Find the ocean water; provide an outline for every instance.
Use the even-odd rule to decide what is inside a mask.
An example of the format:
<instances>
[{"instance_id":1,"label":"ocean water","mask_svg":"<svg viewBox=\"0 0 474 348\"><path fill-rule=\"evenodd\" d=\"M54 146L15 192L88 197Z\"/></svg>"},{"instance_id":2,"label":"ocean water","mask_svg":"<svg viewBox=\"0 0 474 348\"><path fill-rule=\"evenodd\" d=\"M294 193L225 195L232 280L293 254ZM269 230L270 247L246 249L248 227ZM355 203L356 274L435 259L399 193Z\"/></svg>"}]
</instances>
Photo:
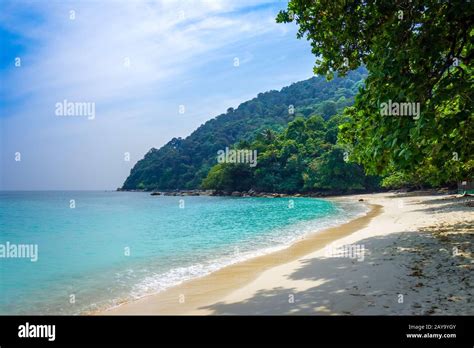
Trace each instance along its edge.
<instances>
[{"instance_id":1,"label":"ocean water","mask_svg":"<svg viewBox=\"0 0 474 348\"><path fill-rule=\"evenodd\" d=\"M0 246L25 244L37 245L38 251L37 259L6 257L0 257L0 314L77 314L113 306L122 301L158 292L187 280L208 274L227 265L283 248L310 233L345 222L365 212L367 208L363 205L350 203L342 204L320 199L306 198L272 198L193 197L152 196L148 193L128 192L55 192L0 192Z\"/></svg>"}]
</instances>

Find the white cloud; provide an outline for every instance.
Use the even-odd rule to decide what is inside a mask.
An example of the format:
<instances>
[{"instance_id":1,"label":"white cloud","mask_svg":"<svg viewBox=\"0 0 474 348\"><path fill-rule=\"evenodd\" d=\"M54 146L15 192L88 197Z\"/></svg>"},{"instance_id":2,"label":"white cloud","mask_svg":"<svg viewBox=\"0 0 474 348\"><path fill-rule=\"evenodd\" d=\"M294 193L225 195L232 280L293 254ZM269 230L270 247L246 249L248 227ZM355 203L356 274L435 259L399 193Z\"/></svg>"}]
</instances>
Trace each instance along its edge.
<instances>
[{"instance_id":1,"label":"white cloud","mask_svg":"<svg viewBox=\"0 0 474 348\"><path fill-rule=\"evenodd\" d=\"M34 32L39 41L39 48L23 58L24 64L21 72L13 71L7 78L8 83L16 87L13 91L14 96L42 94L94 99L98 101L105 101L119 97L140 95L142 89L158 86L159 82L168 79L175 79L209 59L214 59L213 53L223 47L275 30L274 18L259 18L260 13L250 13L236 16L232 13L239 2L224 1L152 2L107 1L103 2L74 2L62 4L54 2L46 7L35 8L47 21L38 28L35 23L23 26L15 25L25 36ZM75 10L75 20L69 20L69 9ZM184 19L180 19L181 8L185 9ZM130 67L123 66L126 60L130 60Z\"/></svg>"}]
</instances>

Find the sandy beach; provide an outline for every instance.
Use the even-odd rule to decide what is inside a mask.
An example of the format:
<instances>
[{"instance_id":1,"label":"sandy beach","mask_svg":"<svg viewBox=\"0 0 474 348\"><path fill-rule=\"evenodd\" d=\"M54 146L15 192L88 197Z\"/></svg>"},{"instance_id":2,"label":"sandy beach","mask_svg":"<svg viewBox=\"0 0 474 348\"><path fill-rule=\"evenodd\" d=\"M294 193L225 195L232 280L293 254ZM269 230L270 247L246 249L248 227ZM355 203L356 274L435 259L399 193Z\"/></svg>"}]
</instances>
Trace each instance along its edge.
<instances>
[{"instance_id":1,"label":"sandy beach","mask_svg":"<svg viewBox=\"0 0 474 348\"><path fill-rule=\"evenodd\" d=\"M343 225L312 234L284 250L229 266L207 276L186 282L160 293L152 295L94 314L105 315L165 315L174 314L197 315L404 315L469 314L473 295L474 267L472 244L474 235L474 208L467 203L473 198L434 194L430 192L414 192L410 193L384 193L346 196L330 199L337 200L354 201L360 204L368 204L371 209L368 214Z\"/></svg>"}]
</instances>

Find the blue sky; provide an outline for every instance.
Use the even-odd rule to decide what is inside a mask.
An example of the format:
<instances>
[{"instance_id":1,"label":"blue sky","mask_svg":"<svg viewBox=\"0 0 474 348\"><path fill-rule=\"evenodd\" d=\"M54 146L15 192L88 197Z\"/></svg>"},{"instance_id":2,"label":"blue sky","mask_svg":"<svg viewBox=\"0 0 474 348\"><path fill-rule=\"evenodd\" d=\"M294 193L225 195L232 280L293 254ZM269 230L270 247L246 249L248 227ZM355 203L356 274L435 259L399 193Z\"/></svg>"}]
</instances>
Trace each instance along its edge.
<instances>
[{"instance_id":1,"label":"blue sky","mask_svg":"<svg viewBox=\"0 0 474 348\"><path fill-rule=\"evenodd\" d=\"M206 121L265 91L277 89L312 76L313 57L308 41L296 39L296 26L292 24L276 24L274 19L279 10L286 6L286 1L251 1L241 0L225 1L127 1L123 0L97 1L0 1L0 190L79 190L114 189L121 186L134 164L152 147L159 148L173 137L185 137ZM55 104L64 101L95 103L96 114L93 120L83 117L59 117L55 115ZM21 58L21 67L14 66L16 57ZM124 160L124 152L130 153L130 162ZM179 105L186 107L183 115L179 113ZM18 151L22 161L14 161ZM240 65L233 66L236 57Z\"/></svg>"}]
</instances>

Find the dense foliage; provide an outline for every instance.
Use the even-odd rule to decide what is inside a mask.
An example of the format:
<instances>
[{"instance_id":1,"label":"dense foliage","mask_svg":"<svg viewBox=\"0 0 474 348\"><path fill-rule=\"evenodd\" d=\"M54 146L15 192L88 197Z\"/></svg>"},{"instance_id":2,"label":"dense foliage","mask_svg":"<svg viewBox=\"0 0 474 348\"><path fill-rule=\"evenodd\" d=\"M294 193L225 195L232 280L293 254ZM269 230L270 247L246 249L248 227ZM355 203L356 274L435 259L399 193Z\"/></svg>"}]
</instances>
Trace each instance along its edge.
<instances>
[{"instance_id":1,"label":"dense foliage","mask_svg":"<svg viewBox=\"0 0 474 348\"><path fill-rule=\"evenodd\" d=\"M250 142L259 134L267 130L282 132L289 123L297 117L307 117L316 113L328 119L348 106L353 104L353 99L362 85L366 74L365 69L361 68L350 73L344 78L336 78L329 82L323 77L314 77L305 81L296 83L279 91L272 91L260 94L255 98L242 104L236 109L230 108L227 112L205 123L185 139L175 138L158 150L153 148L135 165L123 186L124 189L144 189L148 190L187 189L198 188L210 170L217 162L216 158L217 152L242 141Z\"/></svg>"},{"instance_id":2,"label":"dense foliage","mask_svg":"<svg viewBox=\"0 0 474 348\"><path fill-rule=\"evenodd\" d=\"M258 156L258 166L252 167L247 163L226 163L218 164L212 168L207 177L203 182L203 187L228 191L242 191L251 189L256 191L289 193L324 192L338 193L374 189L378 186L378 178L364 176L364 170L358 165L353 163L346 163L344 149L336 144L338 127L344 120L343 116L334 116L326 121L320 115L312 115L307 119L298 116L282 133L277 135L270 131L258 135L253 143L242 142L236 148L257 150Z\"/></svg>"},{"instance_id":3,"label":"dense foliage","mask_svg":"<svg viewBox=\"0 0 474 348\"><path fill-rule=\"evenodd\" d=\"M364 64L369 72L364 88L357 97L355 105L347 110L348 122L341 127L340 140L347 146L351 153L350 159L362 164L369 173L389 175L384 182L388 187L411 183L438 185L473 178L474 159L473 70L474 2L461 0L449 1L430 0L350 1L316 0L290 0L287 11L281 11L276 20L282 22L296 21L299 27L298 38L305 37L311 42L313 53L317 56L315 72L330 77L336 72L343 74ZM419 103L420 111L419 115L408 114L395 116L381 113L381 105L392 101L398 103Z\"/></svg>"}]
</instances>

